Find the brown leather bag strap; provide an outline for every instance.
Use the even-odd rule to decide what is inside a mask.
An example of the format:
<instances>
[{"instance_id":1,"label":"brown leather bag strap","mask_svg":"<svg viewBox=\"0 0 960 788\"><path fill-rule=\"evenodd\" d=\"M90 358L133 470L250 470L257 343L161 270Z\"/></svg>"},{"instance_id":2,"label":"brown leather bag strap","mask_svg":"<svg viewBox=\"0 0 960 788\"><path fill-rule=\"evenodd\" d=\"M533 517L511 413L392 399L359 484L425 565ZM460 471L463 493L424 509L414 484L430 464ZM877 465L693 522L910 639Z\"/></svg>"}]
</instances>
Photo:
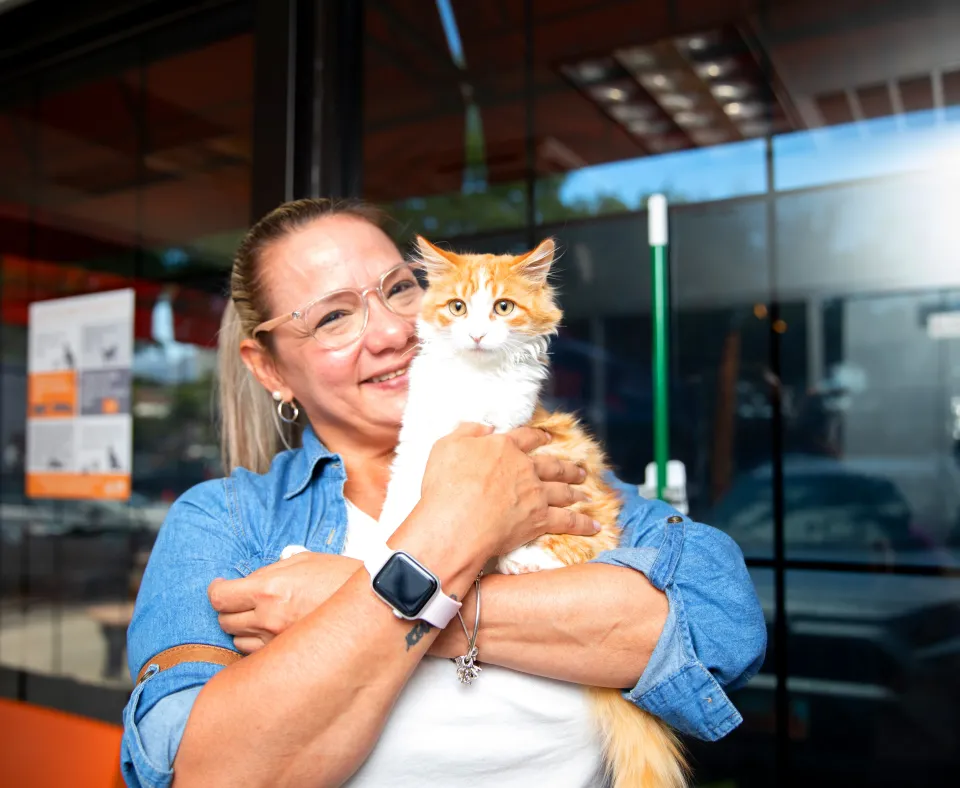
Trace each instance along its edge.
<instances>
[{"instance_id":1,"label":"brown leather bag strap","mask_svg":"<svg viewBox=\"0 0 960 788\"><path fill-rule=\"evenodd\" d=\"M158 665L158 672L165 670L184 662L202 662L216 664L226 667L241 659L243 655L238 652L226 648L201 644L186 644L164 650L148 660L139 673L136 684L141 683L146 677L147 672L152 665Z\"/></svg>"}]
</instances>

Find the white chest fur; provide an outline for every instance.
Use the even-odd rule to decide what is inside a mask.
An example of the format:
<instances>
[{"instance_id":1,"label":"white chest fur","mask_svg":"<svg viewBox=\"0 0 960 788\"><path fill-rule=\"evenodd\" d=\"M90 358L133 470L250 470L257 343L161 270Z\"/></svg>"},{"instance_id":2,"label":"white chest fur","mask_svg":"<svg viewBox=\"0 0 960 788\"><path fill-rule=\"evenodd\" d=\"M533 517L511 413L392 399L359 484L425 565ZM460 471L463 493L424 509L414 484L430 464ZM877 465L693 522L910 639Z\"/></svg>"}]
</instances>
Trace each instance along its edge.
<instances>
[{"instance_id":1,"label":"white chest fur","mask_svg":"<svg viewBox=\"0 0 960 788\"><path fill-rule=\"evenodd\" d=\"M526 423L532 416L537 403L541 385L548 372L542 360L544 343L538 342L510 359L443 351L427 346L412 363L409 372L409 394L386 500L379 520L391 533L412 511L419 499L423 475L430 452L436 441L452 432L462 422L490 423L498 432L504 432Z\"/></svg>"}]
</instances>

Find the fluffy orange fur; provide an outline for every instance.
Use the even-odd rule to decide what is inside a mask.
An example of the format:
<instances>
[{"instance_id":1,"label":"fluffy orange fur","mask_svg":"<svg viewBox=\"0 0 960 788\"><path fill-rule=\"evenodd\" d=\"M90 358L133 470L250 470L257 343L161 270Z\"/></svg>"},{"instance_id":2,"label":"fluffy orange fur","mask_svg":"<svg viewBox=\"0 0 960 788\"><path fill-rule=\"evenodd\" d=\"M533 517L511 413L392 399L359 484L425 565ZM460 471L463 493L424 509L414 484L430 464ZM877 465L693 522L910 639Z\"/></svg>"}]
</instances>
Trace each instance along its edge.
<instances>
[{"instance_id":1,"label":"fluffy orange fur","mask_svg":"<svg viewBox=\"0 0 960 788\"><path fill-rule=\"evenodd\" d=\"M422 318L444 327L456 319L445 306L453 299L466 299L482 286L491 287L494 299L509 298L517 307L506 318L515 331L528 335L547 336L555 332L562 315L556 303L554 290L546 279L554 254L554 242L549 238L524 256L459 254L439 249L420 237L421 249L428 249L435 263L425 260L430 286L423 301ZM665 723L626 701L616 689L588 688L604 746L605 760L615 788L680 788L687 784L688 770L678 738ZM620 535L618 520L622 503L613 488L604 480L610 466L601 446L570 413L551 413L540 406L529 423L550 433L553 441L536 451L577 463L586 470L586 479L580 486L592 500L572 507L601 523L601 531L595 536L545 535L534 542L566 565L581 564L618 545ZM436 265L441 258L447 265Z\"/></svg>"},{"instance_id":2,"label":"fluffy orange fur","mask_svg":"<svg viewBox=\"0 0 960 788\"><path fill-rule=\"evenodd\" d=\"M516 256L481 254L455 254L434 246L424 239L418 238L421 247L429 249L436 259L441 259L450 264L440 266L425 260L430 286L424 297L421 312L423 319L442 327L448 326L456 319L445 307L451 299L468 300L485 282L492 286L494 300L508 299L516 303L516 309L503 319L517 332L529 335L548 335L555 331L562 315L555 302L553 290L546 280L539 283L531 278L529 266L539 253L546 253L548 248L552 257L553 242L548 240L527 254Z\"/></svg>"}]
</instances>

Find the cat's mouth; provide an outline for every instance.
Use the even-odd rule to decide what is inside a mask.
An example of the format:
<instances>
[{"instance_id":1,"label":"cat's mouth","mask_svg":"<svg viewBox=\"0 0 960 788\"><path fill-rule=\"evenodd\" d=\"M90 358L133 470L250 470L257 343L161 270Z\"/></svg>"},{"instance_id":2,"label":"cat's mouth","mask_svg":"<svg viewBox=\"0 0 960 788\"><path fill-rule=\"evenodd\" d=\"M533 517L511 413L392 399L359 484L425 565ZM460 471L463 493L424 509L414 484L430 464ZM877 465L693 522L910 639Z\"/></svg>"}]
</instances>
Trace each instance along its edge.
<instances>
[{"instance_id":1,"label":"cat's mouth","mask_svg":"<svg viewBox=\"0 0 960 788\"><path fill-rule=\"evenodd\" d=\"M408 367L404 367L399 369L388 372L367 379L361 382L363 383L380 383L407 375Z\"/></svg>"}]
</instances>

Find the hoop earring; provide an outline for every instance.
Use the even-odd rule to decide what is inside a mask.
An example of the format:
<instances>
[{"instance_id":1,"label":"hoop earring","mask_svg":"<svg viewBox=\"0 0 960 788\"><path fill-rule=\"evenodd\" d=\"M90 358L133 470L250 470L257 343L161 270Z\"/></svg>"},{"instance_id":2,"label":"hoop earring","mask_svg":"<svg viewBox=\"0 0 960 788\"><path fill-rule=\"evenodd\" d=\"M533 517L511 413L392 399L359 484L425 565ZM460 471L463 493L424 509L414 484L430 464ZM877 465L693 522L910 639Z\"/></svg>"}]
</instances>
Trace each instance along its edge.
<instances>
[{"instance_id":1,"label":"hoop earring","mask_svg":"<svg viewBox=\"0 0 960 788\"><path fill-rule=\"evenodd\" d=\"M288 403L282 400L282 396L278 390L273 393L273 398L277 403L277 411L279 419L283 422L288 424L292 424L297 422L299 414L299 407L292 401ZM290 405L292 415L289 418L284 415L284 405Z\"/></svg>"}]
</instances>

